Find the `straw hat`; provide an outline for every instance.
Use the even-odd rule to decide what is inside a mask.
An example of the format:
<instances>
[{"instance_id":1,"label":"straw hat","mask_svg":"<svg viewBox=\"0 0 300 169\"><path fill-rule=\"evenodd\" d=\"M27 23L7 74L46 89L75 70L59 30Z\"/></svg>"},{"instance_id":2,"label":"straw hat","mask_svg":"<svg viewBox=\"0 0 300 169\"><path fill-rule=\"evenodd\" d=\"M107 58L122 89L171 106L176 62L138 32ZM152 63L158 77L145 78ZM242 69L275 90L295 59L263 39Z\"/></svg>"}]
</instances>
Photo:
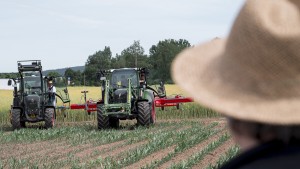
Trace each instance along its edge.
<instances>
[{"instance_id":1,"label":"straw hat","mask_svg":"<svg viewBox=\"0 0 300 169\"><path fill-rule=\"evenodd\" d=\"M177 56L172 65L172 76L175 82L194 97L194 100L205 106L212 108L221 113L238 119L273 124L300 124L300 12L300 1L276 0L247 0L237 17L233 25L230 33L227 39L215 39L211 41L185 50Z\"/></svg>"}]
</instances>

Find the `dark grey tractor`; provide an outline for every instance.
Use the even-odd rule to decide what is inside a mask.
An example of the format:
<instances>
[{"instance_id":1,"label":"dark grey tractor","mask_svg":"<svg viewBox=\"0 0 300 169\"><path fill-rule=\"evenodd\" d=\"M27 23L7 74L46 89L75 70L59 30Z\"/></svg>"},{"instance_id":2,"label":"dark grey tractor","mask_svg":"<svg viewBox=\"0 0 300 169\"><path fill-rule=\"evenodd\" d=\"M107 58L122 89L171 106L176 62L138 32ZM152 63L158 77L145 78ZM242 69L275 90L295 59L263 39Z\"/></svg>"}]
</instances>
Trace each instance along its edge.
<instances>
[{"instance_id":1,"label":"dark grey tractor","mask_svg":"<svg viewBox=\"0 0 300 169\"><path fill-rule=\"evenodd\" d=\"M56 113L56 109L53 100L56 96L48 91L47 81L50 79L47 77L43 77L42 72L42 66L40 60L27 60L25 61L18 61L18 67L19 77L8 81L8 85L13 85L14 89L13 96L13 103L11 106L11 122L13 129L19 129L25 127L26 122L30 122L33 123L43 121L45 122L45 128L52 128L55 124ZM62 98L61 96L57 95L57 98ZM66 102L69 99L62 99ZM67 91L65 88L65 93L67 96Z\"/></svg>"}]
</instances>

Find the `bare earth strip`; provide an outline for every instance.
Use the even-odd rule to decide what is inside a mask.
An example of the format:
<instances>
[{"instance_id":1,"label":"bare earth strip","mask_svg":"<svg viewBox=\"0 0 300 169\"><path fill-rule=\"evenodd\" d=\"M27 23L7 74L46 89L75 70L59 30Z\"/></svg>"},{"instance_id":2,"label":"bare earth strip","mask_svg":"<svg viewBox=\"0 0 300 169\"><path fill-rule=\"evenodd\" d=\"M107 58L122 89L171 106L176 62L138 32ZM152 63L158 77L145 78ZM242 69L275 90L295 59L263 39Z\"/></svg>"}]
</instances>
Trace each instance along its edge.
<instances>
[{"instance_id":1,"label":"bare earth strip","mask_svg":"<svg viewBox=\"0 0 300 169\"><path fill-rule=\"evenodd\" d=\"M223 130L217 134L198 144L191 148L184 151L185 152L180 153L174 157L169 161L160 166L159 168L164 169L169 167L173 164L177 164L177 163L187 159L191 156L201 151L210 143L216 140L222 135L227 132L227 130Z\"/></svg>"},{"instance_id":2,"label":"bare earth strip","mask_svg":"<svg viewBox=\"0 0 300 169\"><path fill-rule=\"evenodd\" d=\"M234 145L234 141L231 139L229 140L228 140L223 144L219 147L204 157L199 163L194 166L193 167L192 169L206 168L210 165L208 164L215 164L220 157L231 147Z\"/></svg>"},{"instance_id":3,"label":"bare earth strip","mask_svg":"<svg viewBox=\"0 0 300 169\"><path fill-rule=\"evenodd\" d=\"M59 142L56 140L52 140L50 141L43 141L38 143L22 144L14 144L8 145L3 149L0 151L4 153L0 155L0 159L3 160L13 157L15 158L18 157L22 157L25 155L29 155L29 154L38 152L43 150L50 145L54 146L58 146L66 142L67 141L63 141Z\"/></svg>"},{"instance_id":4,"label":"bare earth strip","mask_svg":"<svg viewBox=\"0 0 300 169\"><path fill-rule=\"evenodd\" d=\"M46 159L48 159L46 163L41 162L43 163L40 164L49 164L53 162L57 162L57 163L65 160L68 159L68 154L74 154L91 149L93 149L95 145L91 143L87 144L80 145L67 147L68 148L55 152L54 154L50 154L50 156ZM114 143L104 144L107 146L109 146L118 143L116 142L112 142ZM124 140L122 141L117 141L119 142L123 142Z\"/></svg>"},{"instance_id":5,"label":"bare earth strip","mask_svg":"<svg viewBox=\"0 0 300 169\"><path fill-rule=\"evenodd\" d=\"M139 161L133 164L126 167L126 169L139 168L143 168L141 167L146 166L150 164L151 164L151 162L162 159L164 157L170 153L173 152L176 146L177 145L172 145L174 146L169 147L158 152L154 153Z\"/></svg>"},{"instance_id":6,"label":"bare earth strip","mask_svg":"<svg viewBox=\"0 0 300 169\"><path fill-rule=\"evenodd\" d=\"M143 140L145 141L141 141L133 144L123 146L119 148L115 149L111 151L110 150L112 149L108 149L108 151L105 151L100 154L102 155L98 155L98 156L83 160L82 162L81 160L82 164L92 160L98 159L99 158L104 159L108 157L115 157L120 154L126 151L128 151L135 148L148 143L148 140Z\"/></svg>"},{"instance_id":7,"label":"bare earth strip","mask_svg":"<svg viewBox=\"0 0 300 169\"><path fill-rule=\"evenodd\" d=\"M102 152L107 152L111 150L115 149L122 146L126 146L126 142L130 140L127 140L129 139L125 140L119 142L115 144L113 143L114 144L109 144L101 145L97 147L91 147L91 148L76 154L75 153L75 157L82 158L81 161L83 162L88 161L82 157L86 157L91 158L91 157L93 153L93 152L97 151L101 153ZM174 126L168 126L170 127L166 127L161 130L168 130L174 128ZM157 131L153 131L156 129L154 129L152 130L151 128L150 133L154 133Z\"/></svg>"},{"instance_id":8,"label":"bare earth strip","mask_svg":"<svg viewBox=\"0 0 300 169\"><path fill-rule=\"evenodd\" d=\"M83 158L87 156L91 156L93 152L98 151L103 151L110 148L115 147L115 146L124 144L127 141L125 140L121 140L123 141L118 141L113 143L107 144L102 145L94 147L91 147L80 152L74 155L76 156L74 157Z\"/></svg>"},{"instance_id":9,"label":"bare earth strip","mask_svg":"<svg viewBox=\"0 0 300 169\"><path fill-rule=\"evenodd\" d=\"M119 155L123 153L124 152L129 151L143 145L148 143L148 140L144 140L133 144L121 146L118 146L121 148L117 148L113 150L113 147L111 148L101 152L102 155L96 157L90 158L87 160L82 160L82 163L88 162L89 159L89 161L91 160L100 158L104 159L108 157L115 157L115 160L118 160ZM186 129L191 128L191 126L185 126L176 130L177 131L185 130ZM168 127L168 129L172 129L174 127ZM175 148L171 149L172 150ZM111 149L112 151L110 151ZM87 155L86 153L85 155Z\"/></svg>"},{"instance_id":10,"label":"bare earth strip","mask_svg":"<svg viewBox=\"0 0 300 169\"><path fill-rule=\"evenodd\" d=\"M42 164L47 165L54 162L63 162L63 161L68 159L68 154L75 154L74 156L78 158L81 161L87 161L92 155L93 157L93 153L97 151L108 151L107 148L111 148L109 149L115 148L122 145L129 140L120 140L122 141L118 141L110 143L97 146L94 145L96 144L92 144L92 143L74 146L66 146L58 151L52 152L48 154L46 154L47 152L45 151L45 155L43 159L39 160L39 164ZM171 128L172 126L168 127L166 128Z\"/></svg>"}]
</instances>

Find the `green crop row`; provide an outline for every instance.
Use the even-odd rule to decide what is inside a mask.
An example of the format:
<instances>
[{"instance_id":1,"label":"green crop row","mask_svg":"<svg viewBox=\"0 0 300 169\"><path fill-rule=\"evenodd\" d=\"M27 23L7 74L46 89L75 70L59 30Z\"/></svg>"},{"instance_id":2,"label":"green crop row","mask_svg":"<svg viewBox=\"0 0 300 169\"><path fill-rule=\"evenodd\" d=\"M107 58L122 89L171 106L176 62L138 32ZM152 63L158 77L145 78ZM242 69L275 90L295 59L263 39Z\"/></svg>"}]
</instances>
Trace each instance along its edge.
<instances>
[{"instance_id":1,"label":"green crop row","mask_svg":"<svg viewBox=\"0 0 300 169\"><path fill-rule=\"evenodd\" d=\"M205 169L217 169L219 168L228 161L232 159L234 157L240 152L240 148L236 145L231 147L230 147L226 153L220 157L216 163L217 164L211 164Z\"/></svg>"},{"instance_id":2,"label":"green crop row","mask_svg":"<svg viewBox=\"0 0 300 169\"><path fill-rule=\"evenodd\" d=\"M203 159L203 157L209 153L210 152L217 148L217 147L221 145L230 138L230 137L227 133L223 135L216 141L214 141L204 148L203 150L196 154L188 158L187 160L183 161L182 162L175 165L173 165L170 167L168 168L172 169L175 169L190 168L194 165L196 164Z\"/></svg>"},{"instance_id":3,"label":"green crop row","mask_svg":"<svg viewBox=\"0 0 300 169\"><path fill-rule=\"evenodd\" d=\"M85 168L102 165L109 166L119 166L118 164L114 164L112 159L109 158L103 159L100 164L97 157L104 153L103 151L95 151L80 160L87 160L87 163L81 165L78 158L75 158L74 154L96 146L108 144L119 141L124 140L122 143L110 148L110 151L117 149L123 146L134 144L141 141L147 141L148 143L116 157L120 159L122 165L128 165L154 152L174 144L180 145L187 138L194 140L194 135L202 135L203 138L213 132L212 127L218 124L214 122L207 126L200 122L187 121L183 121L177 122L167 122L159 123L148 128L144 127L138 127L128 132L129 128L121 128L117 130L108 130L100 131L95 129L95 126L91 125L85 125L72 127L56 128L48 130L32 129L23 129L7 133L8 132L0 132L0 151L4 153L8 146L21 143L25 146L28 144L33 144L46 141L57 146L61 147L65 146L72 149L65 154L53 154L54 150L57 151L56 147L43 149L33 148L33 151L18 148L14 151L10 151L18 156L11 155L10 157L0 160L0 166L7 168L34 168L38 167L45 168L51 168L71 166L81 166ZM41 153L47 154L52 153L52 157L44 156L40 156ZM93 147L79 147L84 144L88 144ZM27 156L20 156L20 153L24 154ZM17 155L15 151L20 151Z\"/></svg>"}]
</instances>

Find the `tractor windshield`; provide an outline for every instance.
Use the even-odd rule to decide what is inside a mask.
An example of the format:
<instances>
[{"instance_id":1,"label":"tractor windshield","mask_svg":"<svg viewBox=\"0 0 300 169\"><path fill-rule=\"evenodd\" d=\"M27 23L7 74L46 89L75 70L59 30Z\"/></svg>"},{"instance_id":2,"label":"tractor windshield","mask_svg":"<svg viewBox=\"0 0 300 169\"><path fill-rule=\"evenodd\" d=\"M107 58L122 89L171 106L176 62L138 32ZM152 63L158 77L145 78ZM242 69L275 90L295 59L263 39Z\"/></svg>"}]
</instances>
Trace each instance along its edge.
<instances>
[{"instance_id":1,"label":"tractor windshield","mask_svg":"<svg viewBox=\"0 0 300 169\"><path fill-rule=\"evenodd\" d=\"M25 93L30 95L33 94L40 94L42 93L41 82L41 78L38 76L25 76L24 79L24 91Z\"/></svg>"},{"instance_id":2,"label":"tractor windshield","mask_svg":"<svg viewBox=\"0 0 300 169\"><path fill-rule=\"evenodd\" d=\"M137 73L136 70L132 69L127 69L129 70L116 70L112 73L111 82L111 86L113 86L113 88L124 88L128 87L128 80L130 77L132 85L134 87L136 87L138 83L137 77Z\"/></svg>"}]
</instances>

